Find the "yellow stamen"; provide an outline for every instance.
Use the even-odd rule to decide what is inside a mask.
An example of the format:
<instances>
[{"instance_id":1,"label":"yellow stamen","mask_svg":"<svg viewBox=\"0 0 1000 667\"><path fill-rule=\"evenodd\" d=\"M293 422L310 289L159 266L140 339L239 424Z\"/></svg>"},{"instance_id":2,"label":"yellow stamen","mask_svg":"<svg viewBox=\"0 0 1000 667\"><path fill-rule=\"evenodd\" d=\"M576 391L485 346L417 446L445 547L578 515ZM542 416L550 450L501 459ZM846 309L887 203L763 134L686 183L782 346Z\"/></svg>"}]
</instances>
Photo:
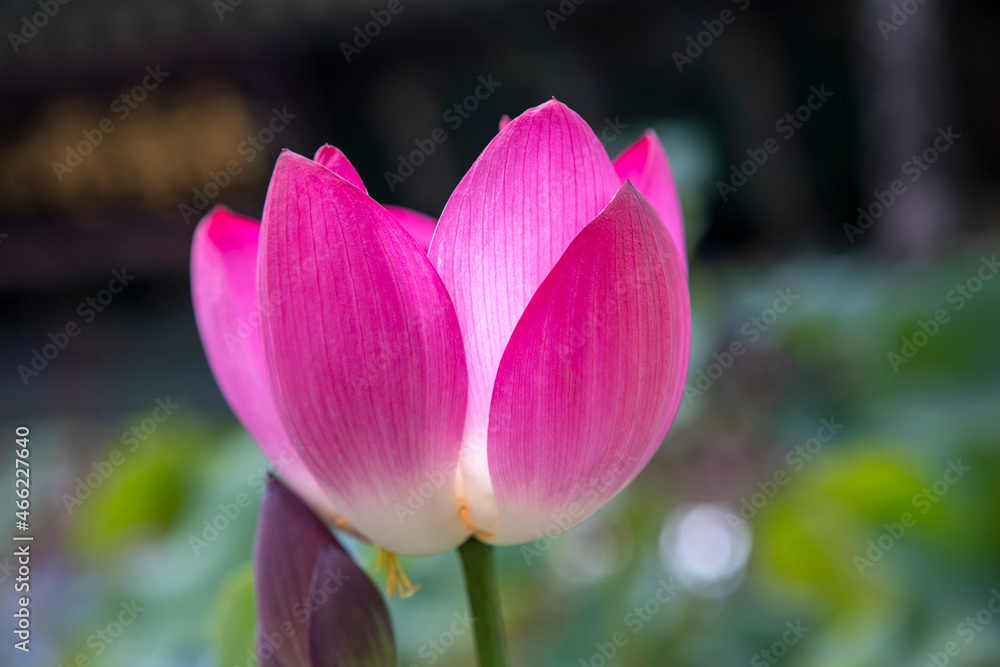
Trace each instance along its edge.
<instances>
[{"instance_id":1,"label":"yellow stamen","mask_svg":"<svg viewBox=\"0 0 1000 667\"><path fill-rule=\"evenodd\" d=\"M460 497L458 501L459 519L468 530L476 537L480 539L485 540L492 538L497 533L484 531L479 529L474 525L469 516L469 511L467 501L464 497Z\"/></svg>"},{"instance_id":2,"label":"yellow stamen","mask_svg":"<svg viewBox=\"0 0 1000 667\"><path fill-rule=\"evenodd\" d=\"M339 527L337 528L343 527L348 525L348 521L345 517L340 517L334 522L334 526Z\"/></svg>"},{"instance_id":3,"label":"yellow stamen","mask_svg":"<svg viewBox=\"0 0 1000 667\"><path fill-rule=\"evenodd\" d=\"M407 599L419 590L420 584L414 585L405 572L399 556L378 546L377 558L375 568L376 572L381 571L384 567L386 571L386 585L388 597L393 597L398 593L401 598Z\"/></svg>"},{"instance_id":4,"label":"yellow stamen","mask_svg":"<svg viewBox=\"0 0 1000 667\"><path fill-rule=\"evenodd\" d=\"M463 497L458 499L459 517L461 521L470 532L475 533L476 529L472 523L468 516L468 508L466 499Z\"/></svg>"}]
</instances>

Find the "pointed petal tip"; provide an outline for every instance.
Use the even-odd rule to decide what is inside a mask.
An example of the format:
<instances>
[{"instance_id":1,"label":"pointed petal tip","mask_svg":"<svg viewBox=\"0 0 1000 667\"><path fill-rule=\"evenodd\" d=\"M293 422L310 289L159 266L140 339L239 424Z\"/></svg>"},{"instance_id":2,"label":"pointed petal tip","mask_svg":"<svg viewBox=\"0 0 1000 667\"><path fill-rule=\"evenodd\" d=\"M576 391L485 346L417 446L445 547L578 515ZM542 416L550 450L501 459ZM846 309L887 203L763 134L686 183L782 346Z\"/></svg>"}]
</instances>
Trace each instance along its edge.
<instances>
[{"instance_id":1,"label":"pointed petal tip","mask_svg":"<svg viewBox=\"0 0 1000 667\"><path fill-rule=\"evenodd\" d=\"M275 169L277 169L279 165L286 165L290 162L294 163L297 162L313 162L310 159L288 148L282 148L276 161Z\"/></svg>"},{"instance_id":2,"label":"pointed petal tip","mask_svg":"<svg viewBox=\"0 0 1000 667\"><path fill-rule=\"evenodd\" d=\"M268 471L265 485L265 498L270 497L273 501L282 504L286 510L309 515L323 523L323 518L317 508L310 504L305 496L301 495L302 489L297 492L293 490L288 481L282 479L274 472ZM315 482L310 478L310 491Z\"/></svg>"},{"instance_id":3,"label":"pointed petal tip","mask_svg":"<svg viewBox=\"0 0 1000 667\"><path fill-rule=\"evenodd\" d=\"M216 206L199 224L193 237L190 258L192 303L197 326L209 365L220 389L236 416L291 489L325 520L337 517L336 510L289 444L289 438L277 412L273 397L265 380L259 342L256 273L261 225L259 221L233 212L224 206Z\"/></svg>"},{"instance_id":4,"label":"pointed petal tip","mask_svg":"<svg viewBox=\"0 0 1000 667\"><path fill-rule=\"evenodd\" d=\"M674 242L680 251L686 268L687 264L686 237L682 209L674 176L666 150L659 136L653 129L649 127L640 137L617 156L613 161L614 167L620 179L632 181L635 186L652 205L669 231Z\"/></svg>"},{"instance_id":5,"label":"pointed petal tip","mask_svg":"<svg viewBox=\"0 0 1000 667\"><path fill-rule=\"evenodd\" d=\"M396 665L396 653L391 622L385 602L374 585L332 534L292 491L273 474L268 474L254 549L254 592L258 621L257 646L261 664L270 667L309 665L316 667L369 664Z\"/></svg>"},{"instance_id":6,"label":"pointed petal tip","mask_svg":"<svg viewBox=\"0 0 1000 667\"><path fill-rule=\"evenodd\" d=\"M304 176L323 178L323 186L338 189L342 186L354 186L350 189L360 189L366 194L364 187L349 161L344 156L342 164L338 165L338 169L333 169L329 165L323 164L288 149L284 149L276 162L272 179L272 184L280 177L284 179L298 179ZM343 172L348 169L358 181L353 183ZM343 156L338 149L332 147L339 155ZM265 200L265 210L268 205Z\"/></svg>"},{"instance_id":7,"label":"pointed petal tip","mask_svg":"<svg viewBox=\"0 0 1000 667\"><path fill-rule=\"evenodd\" d=\"M343 152L338 148L329 144L325 144L316 151L313 161L325 167L334 173L343 178L367 194L367 190L359 174L353 165Z\"/></svg>"},{"instance_id":8,"label":"pointed petal tip","mask_svg":"<svg viewBox=\"0 0 1000 667\"><path fill-rule=\"evenodd\" d=\"M217 226L225 218L232 214L231 210L223 204L217 204L201 217L195 229Z\"/></svg>"},{"instance_id":9,"label":"pointed petal tip","mask_svg":"<svg viewBox=\"0 0 1000 667\"><path fill-rule=\"evenodd\" d=\"M624 154L628 149L641 144L646 144L653 141L659 141L659 136L655 129L647 127L631 145L621 152Z\"/></svg>"},{"instance_id":10,"label":"pointed petal tip","mask_svg":"<svg viewBox=\"0 0 1000 667\"><path fill-rule=\"evenodd\" d=\"M501 129L503 129L511 123L517 123L520 121L537 117L546 118L550 118L557 115L570 115L580 117L577 113L554 97L538 105L527 109L519 115L512 119L505 115L507 122L501 121Z\"/></svg>"},{"instance_id":11,"label":"pointed petal tip","mask_svg":"<svg viewBox=\"0 0 1000 667\"><path fill-rule=\"evenodd\" d=\"M213 206L206 215L205 219L213 217L219 214L232 213L231 209L225 204L220 203Z\"/></svg>"},{"instance_id":12,"label":"pointed petal tip","mask_svg":"<svg viewBox=\"0 0 1000 667\"><path fill-rule=\"evenodd\" d=\"M269 646L280 663L291 665L309 664L307 620L291 612L296 601L309 600L310 588L319 554L326 545L338 545L335 537L310 510L273 475L269 475L261 504L254 543L253 558L255 604L259 624L264 636L269 637L284 628L290 628L292 632L281 632L291 641L277 642Z\"/></svg>"},{"instance_id":13,"label":"pointed petal tip","mask_svg":"<svg viewBox=\"0 0 1000 667\"><path fill-rule=\"evenodd\" d=\"M265 207L260 270L261 334L271 389L295 447L345 519L378 544L401 553L418 554L445 552L467 534L456 513L453 486L446 481L458 456L467 382L460 330L448 295L420 246L395 217L354 186L321 165L300 156L285 155L277 165ZM399 517L397 508L405 508L410 493L437 471L446 471L440 489L412 516ZM323 327L327 340L322 340L294 323L311 322ZM337 410L315 410L316 402L339 405Z\"/></svg>"},{"instance_id":14,"label":"pointed petal tip","mask_svg":"<svg viewBox=\"0 0 1000 667\"><path fill-rule=\"evenodd\" d=\"M221 250L226 250L235 246L240 246L254 241L259 229L259 221L255 219L236 213L226 206L220 204L212 208L201 220L196 227L192 250L204 243L209 242Z\"/></svg>"},{"instance_id":15,"label":"pointed petal tip","mask_svg":"<svg viewBox=\"0 0 1000 667\"><path fill-rule=\"evenodd\" d=\"M687 283L681 258L653 207L635 186L626 181L606 208L578 235L534 295L511 338L499 369L491 403L488 442L489 467L499 513L496 532L486 541L496 544L518 544L552 529L552 517L574 505L572 521L558 528L563 530L593 514L638 474L665 436L682 397L690 347L690 312ZM582 494L580 480L594 480L594 485ZM632 369L623 377L620 368Z\"/></svg>"},{"instance_id":16,"label":"pointed petal tip","mask_svg":"<svg viewBox=\"0 0 1000 667\"><path fill-rule=\"evenodd\" d=\"M604 148L590 126L575 112L554 98L522 113L490 142L454 191L441 216L428 253L450 293L462 330L469 372L469 407L466 420L461 473L466 483L467 518L478 530L489 531L491 503L485 439L477 433L486 433L493 383L506 343L534 292L579 231L611 201L622 184Z\"/></svg>"},{"instance_id":17,"label":"pointed petal tip","mask_svg":"<svg viewBox=\"0 0 1000 667\"><path fill-rule=\"evenodd\" d=\"M535 107L536 110L550 113L558 111L559 112L569 112L575 114L577 113L553 96L550 99Z\"/></svg>"},{"instance_id":18,"label":"pointed petal tip","mask_svg":"<svg viewBox=\"0 0 1000 667\"><path fill-rule=\"evenodd\" d=\"M273 472L269 471L266 477L266 491L274 493L290 493L285 485Z\"/></svg>"},{"instance_id":19,"label":"pointed petal tip","mask_svg":"<svg viewBox=\"0 0 1000 667\"><path fill-rule=\"evenodd\" d=\"M308 526L318 534L321 542L336 544L335 539L317 515L300 496L293 491L285 482L272 472L268 472L265 484L265 490L262 503L261 516L267 516L284 517L281 523L287 528L296 523L304 526Z\"/></svg>"}]
</instances>

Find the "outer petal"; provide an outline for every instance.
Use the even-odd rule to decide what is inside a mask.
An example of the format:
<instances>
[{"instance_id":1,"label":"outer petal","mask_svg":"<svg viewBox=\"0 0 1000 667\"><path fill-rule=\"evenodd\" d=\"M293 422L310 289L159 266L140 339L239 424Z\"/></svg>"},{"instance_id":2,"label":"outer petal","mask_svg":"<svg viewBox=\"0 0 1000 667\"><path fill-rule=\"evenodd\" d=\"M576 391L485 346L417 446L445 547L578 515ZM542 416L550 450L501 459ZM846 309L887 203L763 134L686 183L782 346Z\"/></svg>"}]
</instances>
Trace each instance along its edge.
<instances>
[{"instance_id":1,"label":"outer petal","mask_svg":"<svg viewBox=\"0 0 1000 667\"><path fill-rule=\"evenodd\" d=\"M426 253L435 229L436 220L432 217L416 211L400 206L387 205L383 207L391 213L417 242ZM354 185L367 194L367 191L358 173L342 151L332 145L323 145L315 154L314 161L324 166Z\"/></svg>"},{"instance_id":2,"label":"outer petal","mask_svg":"<svg viewBox=\"0 0 1000 667\"><path fill-rule=\"evenodd\" d=\"M260 224L256 221L233 213L225 208L216 207L199 224L194 236L191 261L192 295L197 324L209 363L220 389L236 415L284 479L325 519L332 521L338 517L331 502L306 469L289 440L281 423L263 371L256 294L256 269Z\"/></svg>"},{"instance_id":3,"label":"outer petal","mask_svg":"<svg viewBox=\"0 0 1000 667\"><path fill-rule=\"evenodd\" d=\"M254 549L254 586L258 620L258 652L263 656L273 655L275 663L293 667L314 667L340 665L396 664L392 630L385 602L366 575L352 560L332 534L293 493L270 476L262 505ZM391 661L376 661L382 657L392 657Z\"/></svg>"},{"instance_id":4,"label":"outer petal","mask_svg":"<svg viewBox=\"0 0 1000 667\"><path fill-rule=\"evenodd\" d=\"M687 266L687 256L684 224L681 205L675 181L665 149L655 132L650 129L645 132L642 137L614 160L614 167L622 182L629 180L644 195L657 211L679 249L686 270Z\"/></svg>"},{"instance_id":5,"label":"outer petal","mask_svg":"<svg viewBox=\"0 0 1000 667\"><path fill-rule=\"evenodd\" d=\"M367 194L367 190L360 176L352 164L341 150L329 144L326 144L319 148L314 156L313 160L340 176Z\"/></svg>"},{"instance_id":6,"label":"outer petal","mask_svg":"<svg viewBox=\"0 0 1000 667\"><path fill-rule=\"evenodd\" d=\"M608 157L594 133L578 115L554 99L519 116L499 132L460 183L444 209L428 254L454 301L465 344L469 373L469 405L463 444L462 473L469 520L480 530L491 531L496 519L486 455L486 438L490 400L497 368L512 331L533 293L580 230L609 202L620 184Z\"/></svg>"},{"instance_id":7,"label":"outer petal","mask_svg":"<svg viewBox=\"0 0 1000 667\"><path fill-rule=\"evenodd\" d=\"M687 244L684 233L684 216L681 210L681 202L667 152L659 138L653 130L646 130L640 139L626 149L614 160L615 170L623 183L628 180L649 200L670 232L670 236L680 250L681 258L684 262L684 269L687 270Z\"/></svg>"},{"instance_id":8,"label":"outer petal","mask_svg":"<svg viewBox=\"0 0 1000 667\"><path fill-rule=\"evenodd\" d=\"M256 629L255 644L256 657L260 663L260 667L284 667L276 655L275 649L270 645L259 624Z\"/></svg>"},{"instance_id":9,"label":"outer petal","mask_svg":"<svg viewBox=\"0 0 1000 667\"><path fill-rule=\"evenodd\" d=\"M310 587L311 597L315 602L309 624L310 667L394 667L398 662L391 623L387 607L380 594L372 583L339 545L333 546L324 546L317 561Z\"/></svg>"},{"instance_id":10,"label":"outer petal","mask_svg":"<svg viewBox=\"0 0 1000 667\"><path fill-rule=\"evenodd\" d=\"M581 522L606 503L640 471L663 439L682 398L690 347L690 313L687 280L679 253L650 204L627 182L607 208L581 232L537 291L512 336L499 368L492 401L489 436L489 464L499 509L499 531L487 540L499 545L530 541Z\"/></svg>"},{"instance_id":11,"label":"outer petal","mask_svg":"<svg viewBox=\"0 0 1000 667\"><path fill-rule=\"evenodd\" d=\"M350 183L310 160L286 151L279 157L265 203L258 281L265 363L280 414L296 448L346 519L374 542L399 554L420 555L445 551L459 544L469 533L458 517L454 481L466 402L467 380L461 335L447 292L421 249L392 216Z\"/></svg>"},{"instance_id":12,"label":"outer petal","mask_svg":"<svg viewBox=\"0 0 1000 667\"><path fill-rule=\"evenodd\" d=\"M385 205L384 208L392 214L425 252L428 250L436 225L436 220L430 216L401 206Z\"/></svg>"}]
</instances>

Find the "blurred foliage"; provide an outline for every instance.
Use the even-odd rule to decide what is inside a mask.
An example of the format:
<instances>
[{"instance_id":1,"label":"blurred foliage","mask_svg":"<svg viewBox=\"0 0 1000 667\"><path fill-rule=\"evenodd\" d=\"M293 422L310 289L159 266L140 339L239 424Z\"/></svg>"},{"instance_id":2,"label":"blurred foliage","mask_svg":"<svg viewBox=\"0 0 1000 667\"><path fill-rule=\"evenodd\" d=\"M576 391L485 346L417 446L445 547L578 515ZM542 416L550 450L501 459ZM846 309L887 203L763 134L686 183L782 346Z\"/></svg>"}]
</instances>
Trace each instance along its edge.
<instances>
[{"instance_id":1,"label":"blurred foliage","mask_svg":"<svg viewBox=\"0 0 1000 667\"><path fill-rule=\"evenodd\" d=\"M252 567L249 563L234 569L221 587L210 614L211 622L210 633L212 646L219 659L219 665L236 665L247 662L249 656L253 655L255 622Z\"/></svg>"},{"instance_id":2,"label":"blurred foliage","mask_svg":"<svg viewBox=\"0 0 1000 667\"><path fill-rule=\"evenodd\" d=\"M1000 622L964 636L960 624L984 608L1000 581L1000 492L998 323L1000 284L988 284L895 373L886 357L943 303L950 288L973 273L982 254L977 248L915 275L892 273L845 259L818 259L766 268L749 266L693 267L696 339L692 376L733 340L743 340L742 324L772 303L774 289L788 287L801 296L702 396L687 400L666 445L630 489L585 525L527 551L517 546L501 550L502 590L516 664L601 664L616 632L626 640L608 664L744 665L780 639L788 622L800 621L809 631L781 657L782 664L846 666L922 665L952 640L962 649L950 665L996 665ZM73 574L66 635L52 638L65 665L80 651L103 665L246 665L254 628L249 562L264 461L246 435L221 436L216 426L180 418L159 430L76 510L66 532L65 554L53 570L68 569ZM789 478L748 521L754 547L738 587L719 598L683 590L645 619L632 613L670 578L656 539L675 507L692 502L725 503L734 512L779 469ZM461 578L455 553L406 562L421 591L411 599L390 601L403 665L471 665L471 647ZM98 658L86 640L124 601L136 598L148 611ZM788 465L786 455L811 436L825 416L845 426L798 470ZM932 503L918 499L941 479L953 460L970 469ZM249 494L253 504L232 519L220 519L239 493ZM361 563L372 570L371 547L344 538ZM907 511L916 519L898 538L886 539ZM77 461L72 478L87 471L89 462ZM211 523L224 528L212 539Z\"/></svg>"},{"instance_id":3,"label":"blurred foliage","mask_svg":"<svg viewBox=\"0 0 1000 667\"><path fill-rule=\"evenodd\" d=\"M889 267L864 255L801 258L772 266L746 261L691 265L695 335L689 384L736 340L746 347L707 389L687 397L666 444L629 489L583 526L552 539L500 550L501 585L515 665L690 665L772 664L760 653L775 646L791 623L809 628L800 641L781 649L780 664L840 667L923 666L950 641L961 650L948 664L971 667L1000 664L1000 624L981 614L1000 583L1000 409L1000 280L988 282L960 309L947 297L976 273L989 244L982 239L932 265ZM248 666L254 619L249 561L266 462L244 432L207 421L189 409L158 428L70 513L61 501L46 509L50 525L62 526L39 565L38 606L56 619L52 636L39 636L38 665L76 664L79 655L101 666ZM664 527L679 508L698 503L723 504L733 515L780 470L788 476L745 523L753 538L751 556L722 595L683 589L661 604L652 602L674 575L663 552ZM389 601L403 665L472 665L471 637L457 555L406 560L409 573L422 590L410 599ZM56 427L38 427L64 456L38 457L40 483L67 494L115 450L72 451ZM895 370L889 357L942 307L951 317ZM817 433L822 418L844 426L798 466L786 459ZM99 637L133 599L144 610L126 632L109 642ZM345 536L343 541L381 587L372 548ZM765 327L755 325L785 288L799 298ZM681 183L686 207L698 230L700 182ZM939 483L956 460L969 469L952 484ZM902 533L897 526L906 512L914 518ZM980 612L979 630L964 624Z\"/></svg>"}]
</instances>

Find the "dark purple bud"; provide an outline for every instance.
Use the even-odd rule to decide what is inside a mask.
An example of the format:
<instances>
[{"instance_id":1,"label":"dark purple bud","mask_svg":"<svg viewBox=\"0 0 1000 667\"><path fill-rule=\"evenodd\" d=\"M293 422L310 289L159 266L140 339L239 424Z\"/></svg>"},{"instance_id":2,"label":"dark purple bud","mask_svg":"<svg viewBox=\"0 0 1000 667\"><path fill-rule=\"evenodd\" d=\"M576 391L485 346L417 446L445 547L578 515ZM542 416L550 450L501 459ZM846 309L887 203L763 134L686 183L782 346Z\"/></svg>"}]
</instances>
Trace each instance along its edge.
<instances>
[{"instance_id":1,"label":"dark purple bud","mask_svg":"<svg viewBox=\"0 0 1000 667\"><path fill-rule=\"evenodd\" d=\"M303 502L274 477L270 475L261 509L254 551L254 583L258 622L257 652L263 667L395 667L397 660L388 611L381 595L363 571L352 560L330 531Z\"/></svg>"}]
</instances>

